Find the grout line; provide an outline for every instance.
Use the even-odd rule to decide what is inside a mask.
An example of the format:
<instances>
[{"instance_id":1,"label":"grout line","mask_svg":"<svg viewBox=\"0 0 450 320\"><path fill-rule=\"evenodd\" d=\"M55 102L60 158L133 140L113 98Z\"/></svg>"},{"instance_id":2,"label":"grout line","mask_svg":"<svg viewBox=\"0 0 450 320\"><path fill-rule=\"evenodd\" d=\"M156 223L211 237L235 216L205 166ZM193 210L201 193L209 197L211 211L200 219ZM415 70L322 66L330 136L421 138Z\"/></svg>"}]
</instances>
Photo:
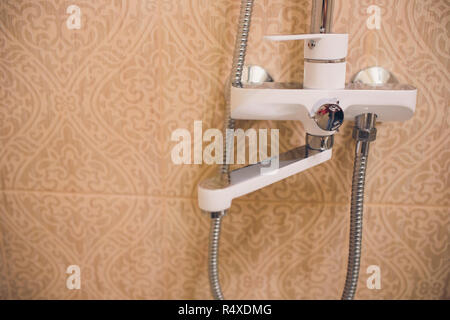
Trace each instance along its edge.
<instances>
[{"instance_id":1,"label":"grout line","mask_svg":"<svg viewBox=\"0 0 450 320\"><path fill-rule=\"evenodd\" d=\"M163 195L141 194L111 193L91 193L69 192L61 191L39 190L11 189L0 189L0 192L9 193L20 193L43 194L47 194L61 196L65 195L89 197L109 196L113 197L146 198L167 199L174 200L178 199L185 200L196 200L196 197L183 196L177 195L173 196ZM293 200L290 201L286 200L260 199L239 199L233 201L247 203L251 202L268 203L277 203L284 204L287 202L300 205L312 207L317 206L350 206L350 198L348 202L324 202L318 203L313 201L309 202L305 202ZM371 203L365 202L363 206L378 207L400 207L423 208L450 208L450 205L413 204L391 203Z\"/></svg>"}]
</instances>

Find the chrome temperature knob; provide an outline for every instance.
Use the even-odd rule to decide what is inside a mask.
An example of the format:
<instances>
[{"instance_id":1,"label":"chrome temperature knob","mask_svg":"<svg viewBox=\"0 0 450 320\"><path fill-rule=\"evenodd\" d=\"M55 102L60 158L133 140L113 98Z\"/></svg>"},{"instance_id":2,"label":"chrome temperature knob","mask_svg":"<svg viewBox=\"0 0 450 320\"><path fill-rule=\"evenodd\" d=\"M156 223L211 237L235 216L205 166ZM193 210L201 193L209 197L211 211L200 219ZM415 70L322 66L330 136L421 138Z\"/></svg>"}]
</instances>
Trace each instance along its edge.
<instances>
[{"instance_id":1,"label":"chrome temperature knob","mask_svg":"<svg viewBox=\"0 0 450 320\"><path fill-rule=\"evenodd\" d=\"M313 118L317 124L322 130L329 131L334 131L338 129L342 125L344 118L344 112L338 104L325 104L318 108L313 117Z\"/></svg>"}]
</instances>

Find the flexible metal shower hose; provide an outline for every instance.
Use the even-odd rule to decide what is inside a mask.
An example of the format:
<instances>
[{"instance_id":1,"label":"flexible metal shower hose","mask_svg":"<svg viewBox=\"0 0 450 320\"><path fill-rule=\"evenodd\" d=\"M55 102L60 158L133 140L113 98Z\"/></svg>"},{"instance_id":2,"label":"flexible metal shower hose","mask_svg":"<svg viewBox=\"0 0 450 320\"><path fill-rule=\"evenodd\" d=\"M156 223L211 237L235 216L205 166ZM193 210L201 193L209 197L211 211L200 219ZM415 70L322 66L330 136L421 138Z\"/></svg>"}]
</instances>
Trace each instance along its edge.
<instances>
[{"instance_id":1,"label":"flexible metal shower hose","mask_svg":"<svg viewBox=\"0 0 450 320\"><path fill-rule=\"evenodd\" d=\"M235 87L242 87L241 81L242 73L244 68L246 52L252 12L254 0L241 0L241 6L238 30L235 44L231 74L231 85ZM211 291L214 299L219 300L224 300L219 279L218 262L220 234L222 218L227 211L218 213L211 213L211 227L209 243L209 278ZM229 157L233 156L231 152L234 139L234 135L230 129L234 129L234 121L231 117L231 108L229 98L226 104L224 130L225 141L224 142L224 156L220 171L221 178L226 179L229 183Z\"/></svg>"},{"instance_id":2,"label":"flexible metal shower hose","mask_svg":"<svg viewBox=\"0 0 450 320\"><path fill-rule=\"evenodd\" d=\"M347 272L344 290L343 289L342 300L352 300L356 292L359 275L362 239L363 208L365 176L367 164L367 156L356 153L355 156L352 183L351 209L349 250Z\"/></svg>"},{"instance_id":3,"label":"flexible metal shower hose","mask_svg":"<svg viewBox=\"0 0 450 320\"><path fill-rule=\"evenodd\" d=\"M239 22L234 51L230 78L232 87L242 87L241 79L245 63L245 58L250 27L251 18L254 0L242 0L241 4ZM234 121L231 117L231 108L229 99L228 97L226 104L224 130L225 141L223 157L223 162L221 168L221 174L223 178L229 179L229 163L228 159L232 156L231 152L234 139L234 135L231 130L226 129L234 129ZM231 91L231 88L226 89Z\"/></svg>"},{"instance_id":4,"label":"flexible metal shower hose","mask_svg":"<svg viewBox=\"0 0 450 320\"><path fill-rule=\"evenodd\" d=\"M211 222L210 232L209 253L209 278L212 295L215 300L224 300L219 280L218 267L219 260L218 262L219 242L221 229L222 215L221 213L212 213Z\"/></svg>"},{"instance_id":5,"label":"flexible metal shower hose","mask_svg":"<svg viewBox=\"0 0 450 320\"><path fill-rule=\"evenodd\" d=\"M352 136L356 139L355 154L352 182L351 209L350 225L349 248L347 271L345 284L342 296L342 300L352 300L355 295L359 276L362 245L363 214L364 192L364 187L370 143L376 139L377 130L376 125L377 114L367 113L355 116L355 125Z\"/></svg>"}]
</instances>

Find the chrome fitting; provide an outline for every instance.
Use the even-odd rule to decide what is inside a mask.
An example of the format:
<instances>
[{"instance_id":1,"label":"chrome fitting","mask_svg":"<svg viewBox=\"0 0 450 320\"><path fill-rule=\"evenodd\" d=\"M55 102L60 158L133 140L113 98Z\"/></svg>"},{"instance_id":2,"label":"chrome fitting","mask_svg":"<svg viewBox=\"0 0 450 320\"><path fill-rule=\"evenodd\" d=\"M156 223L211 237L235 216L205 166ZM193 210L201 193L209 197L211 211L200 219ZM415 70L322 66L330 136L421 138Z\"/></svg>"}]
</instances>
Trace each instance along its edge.
<instances>
[{"instance_id":1,"label":"chrome fitting","mask_svg":"<svg viewBox=\"0 0 450 320\"><path fill-rule=\"evenodd\" d=\"M359 155L368 156L369 150L370 142L374 141L376 138L377 131L375 127L377 116L376 114L366 113L368 114L363 114L355 117L355 126L353 130L353 137L356 141L355 154Z\"/></svg>"},{"instance_id":2,"label":"chrome fitting","mask_svg":"<svg viewBox=\"0 0 450 320\"><path fill-rule=\"evenodd\" d=\"M362 129L355 127L353 129L353 138L358 141L370 142L375 140L376 138L377 131L376 128L366 129Z\"/></svg>"},{"instance_id":3,"label":"chrome fitting","mask_svg":"<svg viewBox=\"0 0 450 320\"><path fill-rule=\"evenodd\" d=\"M342 124L344 120L344 113L342 109L339 105L339 101L336 103L330 103L324 104L317 109L314 114L313 118L319 128L325 131L337 131Z\"/></svg>"},{"instance_id":4,"label":"chrome fitting","mask_svg":"<svg viewBox=\"0 0 450 320\"><path fill-rule=\"evenodd\" d=\"M223 217L227 214L227 210L222 210L224 211L210 212L210 215L213 220L214 219L221 217Z\"/></svg>"},{"instance_id":5,"label":"chrome fitting","mask_svg":"<svg viewBox=\"0 0 450 320\"><path fill-rule=\"evenodd\" d=\"M358 141L366 142L370 142L376 139L377 130L375 126L377 115L369 113L367 114L363 114L355 117L355 125L353 129L353 138Z\"/></svg>"},{"instance_id":6,"label":"chrome fitting","mask_svg":"<svg viewBox=\"0 0 450 320\"><path fill-rule=\"evenodd\" d=\"M310 32L313 33L332 33L332 27L334 0L313 0L312 5L311 19Z\"/></svg>"},{"instance_id":7,"label":"chrome fitting","mask_svg":"<svg viewBox=\"0 0 450 320\"><path fill-rule=\"evenodd\" d=\"M332 148L334 143L334 135L324 136L320 136L312 135L307 133L306 136L306 145L308 149L313 150L324 151Z\"/></svg>"}]
</instances>

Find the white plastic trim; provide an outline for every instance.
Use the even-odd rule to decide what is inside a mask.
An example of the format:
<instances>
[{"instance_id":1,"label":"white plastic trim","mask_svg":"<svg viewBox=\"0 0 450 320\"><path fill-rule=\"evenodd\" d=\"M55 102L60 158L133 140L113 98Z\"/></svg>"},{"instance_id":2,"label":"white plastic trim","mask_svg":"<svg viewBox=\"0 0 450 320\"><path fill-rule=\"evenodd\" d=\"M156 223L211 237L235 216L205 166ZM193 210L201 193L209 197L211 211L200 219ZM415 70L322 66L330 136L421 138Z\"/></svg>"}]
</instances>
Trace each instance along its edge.
<instances>
[{"instance_id":1,"label":"white plastic trim","mask_svg":"<svg viewBox=\"0 0 450 320\"><path fill-rule=\"evenodd\" d=\"M270 174L260 174L261 168L260 164L249 166L231 172L231 181L230 185L222 189L211 189L203 188L200 184L198 187L198 195L199 207L203 210L213 212L225 210L231 207L232 200L239 197L265 187L300 172L322 163L330 159L333 151L330 149L301 160L295 161L285 165L280 160L280 168Z\"/></svg>"},{"instance_id":2,"label":"white plastic trim","mask_svg":"<svg viewBox=\"0 0 450 320\"><path fill-rule=\"evenodd\" d=\"M281 41L304 40L311 40L315 41L315 47L309 47L309 41L305 41L304 50L304 58L310 59L327 60L343 59L347 56L348 46L348 34L341 34L325 33L323 34L308 34L286 35L269 35L264 37L264 39L272 41Z\"/></svg>"},{"instance_id":3,"label":"white plastic trim","mask_svg":"<svg viewBox=\"0 0 450 320\"><path fill-rule=\"evenodd\" d=\"M370 89L312 89L248 88L231 88L231 117L235 119L260 120L301 120L307 133L315 135L329 135L335 133L321 130L312 119L313 110L317 103L326 99L337 100L345 115L345 120L354 120L354 117L362 113L376 113L379 121L404 121L410 119L414 114L416 103L417 89L407 85L400 85L394 89L382 89L378 88Z\"/></svg>"},{"instance_id":4,"label":"white plastic trim","mask_svg":"<svg viewBox=\"0 0 450 320\"><path fill-rule=\"evenodd\" d=\"M305 61L304 66L304 88L315 89L343 89L345 86L346 62L336 63L313 63Z\"/></svg>"}]
</instances>

